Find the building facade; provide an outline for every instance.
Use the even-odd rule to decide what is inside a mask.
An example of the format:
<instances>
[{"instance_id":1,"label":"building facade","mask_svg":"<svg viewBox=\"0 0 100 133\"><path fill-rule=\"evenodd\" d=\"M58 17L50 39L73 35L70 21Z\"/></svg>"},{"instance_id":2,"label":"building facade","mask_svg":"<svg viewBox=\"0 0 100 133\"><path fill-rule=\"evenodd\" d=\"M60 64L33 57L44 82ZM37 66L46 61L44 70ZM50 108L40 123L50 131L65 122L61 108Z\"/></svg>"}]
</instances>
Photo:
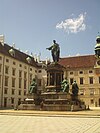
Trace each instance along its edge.
<instances>
[{"instance_id":1,"label":"building facade","mask_svg":"<svg viewBox=\"0 0 100 133\"><path fill-rule=\"evenodd\" d=\"M27 99L28 90L33 78L36 78L38 87L38 91L45 91L45 87L47 82L47 74L45 69L46 65L46 62L38 60L38 61L33 57L18 50L14 47L9 46L9 45L4 43L4 38L2 35L0 38L0 87L0 107L9 107L7 108L13 107L19 105L21 101L24 101L26 97ZM99 107L100 105L100 67L96 67L96 60L95 55L86 55L84 56L76 56L72 57L60 58L59 63L61 65L65 67L64 76L65 78L66 76L70 84L70 94L71 92L72 84L75 79L79 87L79 96L81 100L85 101L86 105L86 106Z\"/></svg>"}]
</instances>

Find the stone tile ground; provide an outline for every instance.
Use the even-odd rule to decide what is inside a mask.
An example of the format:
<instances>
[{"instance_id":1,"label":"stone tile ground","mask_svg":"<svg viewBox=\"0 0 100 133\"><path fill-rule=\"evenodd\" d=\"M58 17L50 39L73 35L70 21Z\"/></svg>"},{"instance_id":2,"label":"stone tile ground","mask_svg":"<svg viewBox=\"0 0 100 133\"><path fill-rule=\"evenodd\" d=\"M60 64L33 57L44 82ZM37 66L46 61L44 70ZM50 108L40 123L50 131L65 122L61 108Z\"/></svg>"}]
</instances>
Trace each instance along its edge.
<instances>
[{"instance_id":1,"label":"stone tile ground","mask_svg":"<svg viewBox=\"0 0 100 133\"><path fill-rule=\"evenodd\" d=\"M39 116L41 117L35 116L22 116L4 115L0 115L0 133L100 133L100 118L88 118L66 117L47 117Z\"/></svg>"}]
</instances>

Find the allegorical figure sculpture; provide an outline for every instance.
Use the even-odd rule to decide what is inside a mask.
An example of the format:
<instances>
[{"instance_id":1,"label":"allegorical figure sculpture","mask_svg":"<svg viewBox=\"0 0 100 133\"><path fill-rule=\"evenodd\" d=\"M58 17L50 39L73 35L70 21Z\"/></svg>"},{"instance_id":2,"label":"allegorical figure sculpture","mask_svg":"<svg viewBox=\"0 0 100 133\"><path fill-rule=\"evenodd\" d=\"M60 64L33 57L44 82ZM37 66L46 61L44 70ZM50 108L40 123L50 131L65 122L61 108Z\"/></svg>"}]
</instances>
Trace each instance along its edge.
<instances>
[{"instance_id":1,"label":"allegorical figure sculpture","mask_svg":"<svg viewBox=\"0 0 100 133\"><path fill-rule=\"evenodd\" d=\"M100 36L97 36L96 41L95 50L95 54L97 58L100 58Z\"/></svg>"},{"instance_id":2,"label":"allegorical figure sculpture","mask_svg":"<svg viewBox=\"0 0 100 133\"><path fill-rule=\"evenodd\" d=\"M34 77L30 86L29 91L30 94L37 93L37 84L35 79Z\"/></svg>"},{"instance_id":3,"label":"allegorical figure sculpture","mask_svg":"<svg viewBox=\"0 0 100 133\"><path fill-rule=\"evenodd\" d=\"M59 60L60 53L60 49L59 44L58 45L54 39L53 42L52 46L51 46L48 48L45 49L51 50L52 57L54 62L58 62Z\"/></svg>"},{"instance_id":4,"label":"allegorical figure sculpture","mask_svg":"<svg viewBox=\"0 0 100 133\"><path fill-rule=\"evenodd\" d=\"M63 92L65 92L69 93L69 84L67 78L65 78L61 83L61 88Z\"/></svg>"},{"instance_id":5,"label":"allegorical figure sculpture","mask_svg":"<svg viewBox=\"0 0 100 133\"><path fill-rule=\"evenodd\" d=\"M76 81L75 79L72 85L72 94L75 96L79 95L78 94L79 88L76 82Z\"/></svg>"}]
</instances>

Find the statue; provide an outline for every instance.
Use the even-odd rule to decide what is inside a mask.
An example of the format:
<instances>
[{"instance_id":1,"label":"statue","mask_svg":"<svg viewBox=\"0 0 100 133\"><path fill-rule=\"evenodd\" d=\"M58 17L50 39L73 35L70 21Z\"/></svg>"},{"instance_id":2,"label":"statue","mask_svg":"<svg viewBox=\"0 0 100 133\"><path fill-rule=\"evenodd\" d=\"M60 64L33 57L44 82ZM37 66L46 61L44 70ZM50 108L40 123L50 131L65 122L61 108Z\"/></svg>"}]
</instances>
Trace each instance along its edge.
<instances>
[{"instance_id":1,"label":"statue","mask_svg":"<svg viewBox=\"0 0 100 133\"><path fill-rule=\"evenodd\" d=\"M96 41L95 49L95 53L96 57L100 59L100 36L97 36Z\"/></svg>"},{"instance_id":2,"label":"statue","mask_svg":"<svg viewBox=\"0 0 100 133\"><path fill-rule=\"evenodd\" d=\"M33 78L33 80L30 86L29 91L30 94L37 93L37 84L35 78Z\"/></svg>"},{"instance_id":3,"label":"statue","mask_svg":"<svg viewBox=\"0 0 100 133\"><path fill-rule=\"evenodd\" d=\"M53 45L48 48L45 49L51 50L52 57L54 62L58 62L59 60L60 53L60 49L59 44L58 45L54 39L53 41Z\"/></svg>"},{"instance_id":4,"label":"statue","mask_svg":"<svg viewBox=\"0 0 100 133\"><path fill-rule=\"evenodd\" d=\"M67 78L66 78L62 81L61 85L61 88L63 92L65 92L69 93L69 84Z\"/></svg>"},{"instance_id":5,"label":"statue","mask_svg":"<svg viewBox=\"0 0 100 133\"><path fill-rule=\"evenodd\" d=\"M79 89L77 84L76 81L75 79L72 85L72 92L74 96L77 96L78 94Z\"/></svg>"}]
</instances>

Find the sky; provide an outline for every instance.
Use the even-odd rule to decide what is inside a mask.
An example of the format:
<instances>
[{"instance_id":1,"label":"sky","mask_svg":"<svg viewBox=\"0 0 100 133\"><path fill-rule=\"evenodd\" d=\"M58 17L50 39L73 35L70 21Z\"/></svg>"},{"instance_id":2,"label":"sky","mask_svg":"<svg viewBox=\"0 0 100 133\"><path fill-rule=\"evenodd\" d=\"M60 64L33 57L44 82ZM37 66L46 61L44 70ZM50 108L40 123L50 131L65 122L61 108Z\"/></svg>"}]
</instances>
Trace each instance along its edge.
<instances>
[{"instance_id":1,"label":"sky","mask_svg":"<svg viewBox=\"0 0 100 133\"><path fill-rule=\"evenodd\" d=\"M41 55L41 60L45 60L46 58L50 58L51 60L51 52L47 50L46 49L46 48L51 46L54 39L59 44L60 48L60 57L76 56L81 55L87 55L94 54L94 47L96 43L96 38L100 31L100 0L0 0L0 34L3 34L5 37L5 41L8 45L13 46L13 42L15 44L15 48L19 49L24 52L35 55Z\"/></svg>"}]
</instances>

